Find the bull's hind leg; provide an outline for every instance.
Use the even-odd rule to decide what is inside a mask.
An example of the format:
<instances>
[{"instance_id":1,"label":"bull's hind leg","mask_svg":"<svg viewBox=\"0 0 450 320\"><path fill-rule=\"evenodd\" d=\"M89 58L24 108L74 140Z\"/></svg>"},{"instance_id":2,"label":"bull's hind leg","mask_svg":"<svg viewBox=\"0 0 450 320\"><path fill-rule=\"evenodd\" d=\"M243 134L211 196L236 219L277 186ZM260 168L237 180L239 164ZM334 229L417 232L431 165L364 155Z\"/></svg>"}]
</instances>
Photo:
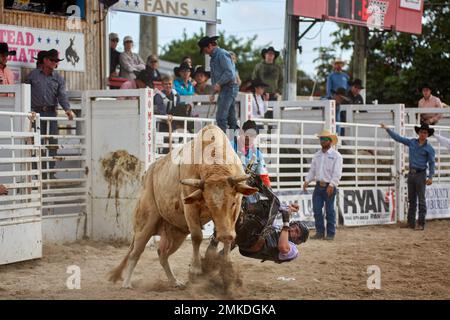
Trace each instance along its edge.
<instances>
[{"instance_id":1,"label":"bull's hind leg","mask_svg":"<svg viewBox=\"0 0 450 320\"><path fill-rule=\"evenodd\" d=\"M135 267L141 255L144 250L146 245L152 236L156 234L159 222L161 218L156 212L152 212L150 203L146 200L141 199L137 211L135 215L135 228L134 243L133 248L130 253L128 258L128 262L125 271L125 276L122 287L127 288L131 288L131 277Z\"/></svg>"},{"instance_id":2,"label":"bull's hind leg","mask_svg":"<svg viewBox=\"0 0 450 320\"><path fill-rule=\"evenodd\" d=\"M161 238L160 239L158 252L160 263L164 270L166 274L171 285L181 288L185 286L184 283L176 279L170 267L168 260L169 256L175 252L181 245L185 239L187 235L175 227L171 226L167 223L162 223L160 234Z\"/></svg>"}]
</instances>

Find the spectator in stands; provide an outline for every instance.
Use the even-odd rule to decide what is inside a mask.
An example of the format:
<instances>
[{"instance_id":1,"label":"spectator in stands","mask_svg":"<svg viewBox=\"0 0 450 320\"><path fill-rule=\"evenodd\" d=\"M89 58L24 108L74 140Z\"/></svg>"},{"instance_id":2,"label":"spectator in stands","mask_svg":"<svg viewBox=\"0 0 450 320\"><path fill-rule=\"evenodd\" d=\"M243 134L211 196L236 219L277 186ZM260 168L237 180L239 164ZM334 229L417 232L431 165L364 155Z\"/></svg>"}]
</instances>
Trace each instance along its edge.
<instances>
[{"instance_id":1,"label":"spectator in stands","mask_svg":"<svg viewBox=\"0 0 450 320\"><path fill-rule=\"evenodd\" d=\"M348 104L364 104L364 100L362 96L360 94L361 90L365 88L362 85L362 80L360 79L355 79L349 84L351 88L347 91L347 95L346 96L349 100L350 101L344 103Z\"/></svg>"},{"instance_id":2,"label":"spectator in stands","mask_svg":"<svg viewBox=\"0 0 450 320\"><path fill-rule=\"evenodd\" d=\"M348 104L350 100L346 97L347 93L346 90L342 87L341 87L336 89L336 90L332 92L332 99L335 100L336 116L336 122L346 122L346 113L345 111L341 111L341 105L344 104ZM344 135L344 129L337 125L336 128L337 132L341 135Z\"/></svg>"},{"instance_id":3,"label":"spectator in stands","mask_svg":"<svg viewBox=\"0 0 450 320\"><path fill-rule=\"evenodd\" d=\"M261 53L263 61L257 64L254 69L252 79L261 81L269 85L269 86L266 90L269 96L268 100L273 101L278 100L282 93L283 87L283 72L282 67L278 64L276 64L276 60L281 52L277 51L271 46L271 47L263 49Z\"/></svg>"},{"instance_id":4,"label":"spectator in stands","mask_svg":"<svg viewBox=\"0 0 450 320\"><path fill-rule=\"evenodd\" d=\"M432 87L428 84L424 84L422 87L423 98L419 100L418 105L419 108L443 108L441 100L437 97L432 95ZM442 114L436 113L438 114L429 113L425 114L421 114L421 123L425 123L431 125L436 125L442 117Z\"/></svg>"},{"instance_id":5,"label":"spectator in stands","mask_svg":"<svg viewBox=\"0 0 450 320\"><path fill-rule=\"evenodd\" d=\"M202 66L198 66L195 70L193 77L196 83L195 88L195 93L198 95L209 95L213 94L214 90L212 85L208 84L208 80L210 79L211 74L210 72L205 70L206 69Z\"/></svg>"},{"instance_id":6,"label":"spectator in stands","mask_svg":"<svg viewBox=\"0 0 450 320\"><path fill-rule=\"evenodd\" d=\"M187 95L193 95L195 94L195 90L193 82L191 78L192 71L193 71L191 67L186 63L182 63L179 67L175 67L174 69L174 73L177 77L173 83L175 89L180 96Z\"/></svg>"},{"instance_id":7,"label":"spectator in stands","mask_svg":"<svg viewBox=\"0 0 450 320\"><path fill-rule=\"evenodd\" d=\"M139 72L136 72L136 79L126 81L121 85L120 89L140 89L148 87L150 87L152 83L150 80L150 76L147 70L143 70Z\"/></svg>"},{"instance_id":8,"label":"spectator in stands","mask_svg":"<svg viewBox=\"0 0 450 320\"><path fill-rule=\"evenodd\" d=\"M117 47L119 42L119 37L117 33L111 33L109 34L110 46L110 57L109 55L110 63L110 68L109 75L110 73L110 78L117 77L119 76L120 72L120 58L121 52L117 51ZM118 89L115 87L110 87L113 89Z\"/></svg>"},{"instance_id":9,"label":"spectator in stands","mask_svg":"<svg viewBox=\"0 0 450 320\"><path fill-rule=\"evenodd\" d=\"M339 88L343 88L346 92L349 88L349 76L343 71L343 67L345 63L342 59L336 59L333 63L333 72L327 77L326 90L326 96L329 100L333 98L333 91L335 91Z\"/></svg>"},{"instance_id":10,"label":"spectator in stands","mask_svg":"<svg viewBox=\"0 0 450 320\"><path fill-rule=\"evenodd\" d=\"M149 74L151 83L155 82L153 81L161 82L161 75L158 69L158 59L156 55L152 54L147 58L146 69L146 70L148 73ZM152 87L153 89L153 84Z\"/></svg>"},{"instance_id":11,"label":"spectator in stands","mask_svg":"<svg viewBox=\"0 0 450 320\"><path fill-rule=\"evenodd\" d=\"M409 147L409 162L408 187L408 196L409 206L407 218L407 224L402 227L411 228L417 230L424 230L427 210L425 193L426 189L426 185L431 185L433 176L435 171L435 151L431 144L426 139L434 134L434 129L429 128L429 124L423 124L419 127L415 125L414 129L419 136L418 139L411 139L401 136L382 123L381 128L385 129L392 139ZM419 202L418 221L416 225L417 198ZM427 167L430 170L427 177Z\"/></svg>"},{"instance_id":12,"label":"spectator in stands","mask_svg":"<svg viewBox=\"0 0 450 320\"><path fill-rule=\"evenodd\" d=\"M12 71L7 67L8 57L9 56L14 56L16 55L16 51L10 51L7 43L0 43L0 85L13 85L14 83L14 75Z\"/></svg>"},{"instance_id":13,"label":"spectator in stands","mask_svg":"<svg viewBox=\"0 0 450 320\"><path fill-rule=\"evenodd\" d=\"M8 193L8 189L2 184L0 184L0 195L7 195Z\"/></svg>"},{"instance_id":14,"label":"spectator in stands","mask_svg":"<svg viewBox=\"0 0 450 320\"><path fill-rule=\"evenodd\" d=\"M63 59L59 59L58 52L55 48L42 53L42 63L39 68L31 71L24 83L31 85L31 108L33 112L40 113L40 117L56 117L58 104L62 106L69 120L73 120L74 115L70 107L64 80L55 70ZM41 121L40 125L41 135L58 135L57 121ZM57 139L50 137L49 142L52 146L47 148L51 158L57 155ZM50 169L55 168L55 161L50 161ZM45 163L43 163L43 169L46 169ZM52 178L53 173L49 174ZM49 122L49 127L46 126Z\"/></svg>"},{"instance_id":15,"label":"spectator in stands","mask_svg":"<svg viewBox=\"0 0 450 320\"><path fill-rule=\"evenodd\" d=\"M311 166L303 186L305 193L310 182L315 181L316 185L313 194L313 205L316 233L311 239L319 239L334 240L336 229L336 217L334 203L338 185L342 175L343 161L342 155L330 146L338 144L338 137L327 130L323 130L318 136L320 140L321 148L314 156L312 161ZM325 203L326 220L327 222L325 238L325 231L323 209Z\"/></svg>"},{"instance_id":16,"label":"spectator in stands","mask_svg":"<svg viewBox=\"0 0 450 320\"><path fill-rule=\"evenodd\" d=\"M218 93L216 118L217 124L225 133L227 129L227 125L233 130L238 129L235 105L235 84L236 80L235 67L230 54L225 50L218 47L217 36L210 37L205 36L197 43L200 49L200 53L211 55L210 67L211 65L211 77L214 93ZM215 102L215 96L211 94L210 101Z\"/></svg>"},{"instance_id":17,"label":"spectator in stands","mask_svg":"<svg viewBox=\"0 0 450 320\"><path fill-rule=\"evenodd\" d=\"M268 86L269 85L259 80L253 80L252 83L251 87L253 95L252 104L252 118L264 118L265 115L267 111L267 107L266 103L267 97L265 94L265 90Z\"/></svg>"},{"instance_id":18,"label":"spectator in stands","mask_svg":"<svg viewBox=\"0 0 450 320\"><path fill-rule=\"evenodd\" d=\"M133 46L133 40L131 36L126 36L124 39L124 43L125 51L120 54L120 77L127 78L125 79L133 80L136 78L135 71L140 71L144 70L146 66L144 62L141 57L137 54L132 52Z\"/></svg>"},{"instance_id":19,"label":"spectator in stands","mask_svg":"<svg viewBox=\"0 0 450 320\"><path fill-rule=\"evenodd\" d=\"M239 89L242 83L237 67L237 55L233 52L230 51L229 53L230 53L232 59L234 64L235 64L236 79L235 92L235 97L236 99L238 92L239 94Z\"/></svg>"},{"instance_id":20,"label":"spectator in stands","mask_svg":"<svg viewBox=\"0 0 450 320\"><path fill-rule=\"evenodd\" d=\"M162 82L163 90L155 90L154 101L155 110L155 114L164 115L168 114L172 110L174 106L178 104L180 100L179 96L177 92L173 87L173 78L167 75L162 77Z\"/></svg>"}]
</instances>

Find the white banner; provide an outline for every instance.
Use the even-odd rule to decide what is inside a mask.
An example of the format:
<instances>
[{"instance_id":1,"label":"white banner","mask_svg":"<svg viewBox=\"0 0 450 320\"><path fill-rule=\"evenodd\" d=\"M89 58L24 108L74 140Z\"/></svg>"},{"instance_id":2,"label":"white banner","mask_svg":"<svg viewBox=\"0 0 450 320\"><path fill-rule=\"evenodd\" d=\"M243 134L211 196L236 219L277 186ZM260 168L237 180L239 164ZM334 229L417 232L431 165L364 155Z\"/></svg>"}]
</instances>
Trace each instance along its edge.
<instances>
[{"instance_id":1,"label":"white banner","mask_svg":"<svg viewBox=\"0 0 450 320\"><path fill-rule=\"evenodd\" d=\"M286 191L274 192L278 197L282 205L299 204L299 211L291 216L291 221L303 221L307 224L309 228L315 228L313 208L312 201L312 192L307 192L307 193L297 190L292 191ZM282 226L281 214L278 214L276 221L276 225Z\"/></svg>"},{"instance_id":2,"label":"white banner","mask_svg":"<svg viewBox=\"0 0 450 320\"><path fill-rule=\"evenodd\" d=\"M58 70L73 71L85 71L85 42L83 33L56 31L58 30L38 29L0 24L0 42L7 42L10 50L16 50L18 55L9 57L8 65L29 68L35 68L37 62L32 57L37 57L38 51L54 49L58 50L60 59L65 59L59 63Z\"/></svg>"},{"instance_id":3,"label":"white banner","mask_svg":"<svg viewBox=\"0 0 450 320\"><path fill-rule=\"evenodd\" d=\"M396 223L395 204L395 187L380 187L378 188L358 188L348 189L340 188L338 191L338 205L340 213L343 215L344 221L344 225L349 226L374 225L379 224Z\"/></svg>"},{"instance_id":4,"label":"white banner","mask_svg":"<svg viewBox=\"0 0 450 320\"><path fill-rule=\"evenodd\" d=\"M426 218L427 220L431 219L450 218L450 206L449 208L450 200L450 184L434 184L426 187L426 195L427 213Z\"/></svg>"},{"instance_id":5,"label":"white banner","mask_svg":"<svg viewBox=\"0 0 450 320\"><path fill-rule=\"evenodd\" d=\"M400 7L403 8L410 9L414 10L421 11L422 5L423 0L401 0L400 3Z\"/></svg>"},{"instance_id":6,"label":"white banner","mask_svg":"<svg viewBox=\"0 0 450 320\"><path fill-rule=\"evenodd\" d=\"M215 23L217 22L217 0L137 0L119 0L121 1L110 8L113 10L138 13L146 15L162 16L208 22Z\"/></svg>"}]
</instances>

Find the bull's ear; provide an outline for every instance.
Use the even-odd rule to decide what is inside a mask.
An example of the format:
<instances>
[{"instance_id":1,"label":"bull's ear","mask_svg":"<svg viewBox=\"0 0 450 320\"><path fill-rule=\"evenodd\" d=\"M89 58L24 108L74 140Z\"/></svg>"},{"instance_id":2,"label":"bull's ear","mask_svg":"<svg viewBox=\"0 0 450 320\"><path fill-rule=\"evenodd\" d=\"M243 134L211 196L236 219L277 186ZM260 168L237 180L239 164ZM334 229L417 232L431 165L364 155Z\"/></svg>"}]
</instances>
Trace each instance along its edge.
<instances>
[{"instance_id":1,"label":"bull's ear","mask_svg":"<svg viewBox=\"0 0 450 320\"><path fill-rule=\"evenodd\" d=\"M186 204L191 204L198 201L202 200L202 190L199 189L195 191L188 196L183 199L185 205Z\"/></svg>"},{"instance_id":2,"label":"bull's ear","mask_svg":"<svg viewBox=\"0 0 450 320\"><path fill-rule=\"evenodd\" d=\"M235 186L236 190L238 193L242 193L243 195L248 196L253 194L259 191L257 188L251 187L246 184L242 183L240 183Z\"/></svg>"}]
</instances>

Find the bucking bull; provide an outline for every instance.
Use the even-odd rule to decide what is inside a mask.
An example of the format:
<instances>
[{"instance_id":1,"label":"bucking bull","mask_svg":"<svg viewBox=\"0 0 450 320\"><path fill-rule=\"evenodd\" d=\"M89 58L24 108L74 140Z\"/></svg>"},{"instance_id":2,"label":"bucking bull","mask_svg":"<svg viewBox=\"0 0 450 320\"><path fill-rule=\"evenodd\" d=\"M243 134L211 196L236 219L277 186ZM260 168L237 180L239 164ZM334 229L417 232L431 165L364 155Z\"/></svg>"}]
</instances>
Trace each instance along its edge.
<instances>
[{"instance_id":1,"label":"bucking bull","mask_svg":"<svg viewBox=\"0 0 450 320\"><path fill-rule=\"evenodd\" d=\"M239 214L243 195L250 195L256 193L258 189L248 186L245 182L248 177L245 174L241 161L233 149L226 135L217 126L209 125L202 129L194 139L152 164L145 175L143 189L134 212L134 236L127 254L118 266L110 272L109 279L115 282L121 278L125 268L125 276L122 287L131 288L131 279L132 273L149 239L156 234L160 236L158 252L160 262L171 284L177 287L184 286L182 282L176 279L167 260L181 245L187 235L191 234L193 254L189 272L197 276L202 272L199 248L203 238L201 227L212 219L216 229L218 240L224 243L224 260L229 261L230 248L235 236L235 223Z\"/></svg>"}]
</instances>

